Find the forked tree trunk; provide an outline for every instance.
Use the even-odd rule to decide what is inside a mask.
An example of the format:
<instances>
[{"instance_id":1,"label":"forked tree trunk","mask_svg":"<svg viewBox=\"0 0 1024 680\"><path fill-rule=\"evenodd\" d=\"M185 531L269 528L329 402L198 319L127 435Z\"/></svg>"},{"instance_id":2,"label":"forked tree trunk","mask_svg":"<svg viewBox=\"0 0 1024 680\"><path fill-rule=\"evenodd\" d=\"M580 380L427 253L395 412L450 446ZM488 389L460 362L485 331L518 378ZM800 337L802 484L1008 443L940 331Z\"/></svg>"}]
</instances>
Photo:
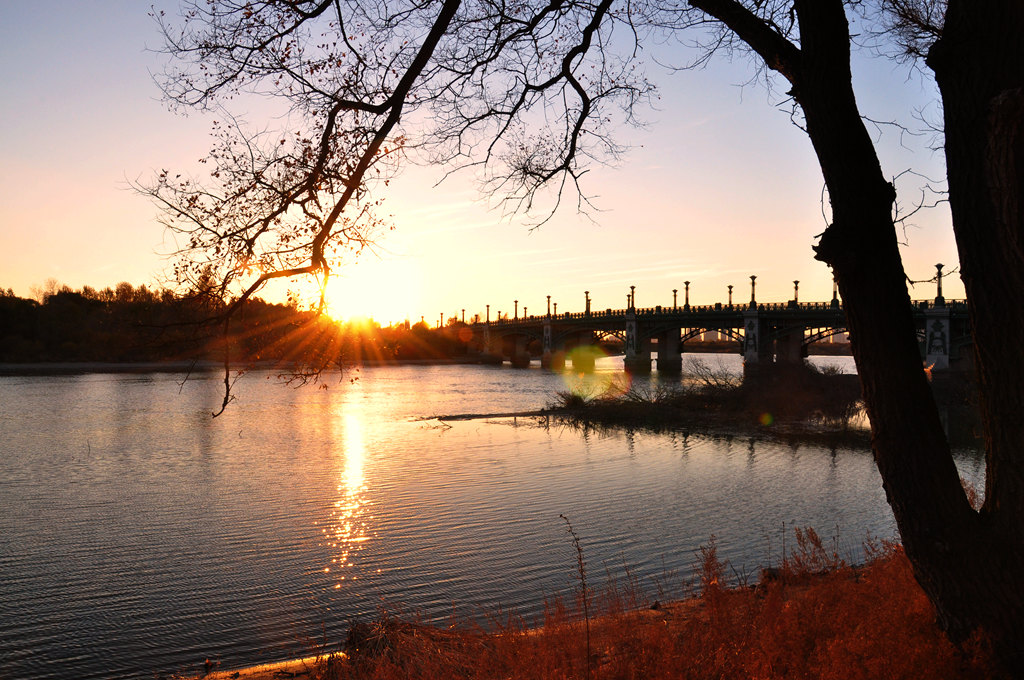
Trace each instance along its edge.
<instances>
[{"instance_id":1,"label":"forked tree trunk","mask_svg":"<svg viewBox=\"0 0 1024 680\"><path fill-rule=\"evenodd\" d=\"M1024 460L1024 416L1024 229L1020 211L1024 197L1024 16L1022 0L949 0L945 34L933 59L944 100L951 203L973 325L988 457L986 506L978 513L969 506L923 370L892 214L895 191L885 177L855 101L850 70L850 38L844 0L792 0L799 26L799 49L735 0L690 0L692 5L716 17L791 82L828 188L833 220L816 248L818 258L833 266L842 295L866 408L871 421L873 453L914 574L935 608L941 625L958 642L980 627L991 635L1003 664L1013 675L1024 676Z\"/></svg>"},{"instance_id":2,"label":"forked tree trunk","mask_svg":"<svg viewBox=\"0 0 1024 680\"><path fill-rule=\"evenodd\" d=\"M834 220L819 244L818 256L833 265L842 292L865 402L871 420L874 455L913 571L935 608L941 625L958 642L980 627L990 634L1003 665L1016 675L1024 670L1024 542L1024 488L1019 457L1024 440L1022 352L1024 333L1024 268L1021 256L1020 192L1024 175L1024 97L1020 30L999 36L1016 53L978 62L960 55L950 60L960 80L943 86L951 189L958 242L975 332L988 457L987 502L983 512L975 512L967 502L922 369L891 213L894 191L884 180L872 145L860 120L849 77L849 56L838 48L849 46L848 27L839 2L798 0L803 60L798 98L829 189ZM1012 88L1002 81L979 94L987 79L978 77L979 69L1015 73ZM980 26L1009 25L1006 16L980 18L976 2L959 10ZM973 43L957 42L959 48L977 53L995 36L975 34ZM1008 14L1021 15L1023 5L1007 0ZM959 20L953 1L949 21Z\"/></svg>"},{"instance_id":3,"label":"forked tree trunk","mask_svg":"<svg viewBox=\"0 0 1024 680\"><path fill-rule=\"evenodd\" d=\"M833 220L816 249L818 257L832 265L841 291L866 407L871 421L873 451L900 533L917 578L935 606L941 620L956 638L968 630L962 610L982 595L983 585L972 575L980 519L967 503L923 368L892 215L895 192L882 173L874 146L861 120L852 87L849 56L849 28L841 1L798 0L795 4L800 22L802 66L798 74L796 96L806 116L808 133L816 152L829 190Z\"/></svg>"},{"instance_id":4,"label":"forked tree trunk","mask_svg":"<svg viewBox=\"0 0 1024 680\"><path fill-rule=\"evenodd\" d=\"M976 590L952 605L936 604L953 628L986 627L1000 642L1000 651L1018 673L1024 673L1024 419L1020 411L1024 401L1024 135L1024 4L1018 0L989 0L985 2L950 0L942 39L936 43L928 57L942 95L951 211L971 317L987 462L986 497L979 519L979 527L963 549L972 550L972 567L959 576L964 583L977 583Z\"/></svg>"}]
</instances>

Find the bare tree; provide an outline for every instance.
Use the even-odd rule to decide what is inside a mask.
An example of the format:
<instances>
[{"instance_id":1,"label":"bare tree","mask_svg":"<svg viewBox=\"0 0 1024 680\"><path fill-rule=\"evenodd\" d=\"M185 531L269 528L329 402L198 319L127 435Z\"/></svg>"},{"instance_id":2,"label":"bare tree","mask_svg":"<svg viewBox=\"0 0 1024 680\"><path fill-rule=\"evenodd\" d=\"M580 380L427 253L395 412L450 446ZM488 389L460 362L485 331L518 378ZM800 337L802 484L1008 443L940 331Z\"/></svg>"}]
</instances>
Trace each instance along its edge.
<instances>
[{"instance_id":1,"label":"bare tree","mask_svg":"<svg viewBox=\"0 0 1024 680\"><path fill-rule=\"evenodd\" d=\"M605 132L620 118L631 119L633 107L652 89L632 68L636 50L613 60L610 42L636 45L637 8L613 9L611 0L596 5L557 2L537 7L488 1L369 3L342 0L186 2L178 21L158 14L171 62L160 80L167 100L179 107L217 110L216 144L205 161L211 172L201 180L163 170L151 185L139 187L162 207L166 225L178 238L181 247L173 275L179 285L190 287L215 272L218 295L227 301L217 318L226 328L237 309L271 280L315 276L323 291L334 265L367 246L385 225L375 214L381 192L400 162L412 150L431 160L474 165L489 188L506 194L513 210L534 210L536 197L551 184L558 185L545 214L551 215L567 190L584 202L577 183L587 161L614 155L618 149ZM254 130L230 111L236 99L262 99L278 113L279 128ZM230 396L229 358L225 356L225 405Z\"/></svg>"},{"instance_id":2,"label":"bare tree","mask_svg":"<svg viewBox=\"0 0 1024 680\"><path fill-rule=\"evenodd\" d=\"M785 81L799 120L814 147L828 191L832 219L815 247L816 257L833 267L843 298L872 432L875 457L914 572L954 641L981 627L990 632L1008 668L1024 673L1024 521L1024 422L1015 411L1024 400L1022 225L1024 86L1024 6L1016 0L811 0L694 0L668 3L562 0L537 3L476 0L365 2L334 0L223 0L215 4L189 0L179 26L161 20L174 66L163 82L168 98L183 106L210 107L256 93L281 102L287 134L246 132L237 120L226 118L219 147L211 153L212 186L162 174L152 192L167 208L168 225L186 239L179 276L186 280L196 264L218 266L224 293L236 286L235 305L271 279L301 274L328 277L336 250L365 245L376 223L371 211L396 163L411 153L479 171L488 190L504 195L512 209L549 214L569 191L580 207L587 202L578 182L589 164L615 157L619 150L611 135L652 92L640 58L654 35L684 37L695 46L693 66L719 53L753 54L760 74ZM977 512L967 502L921 363L894 221L895 189L885 175L856 101L851 74L851 15L869 18L900 55L926 56L942 91L950 200L972 318L988 449L987 501Z\"/></svg>"},{"instance_id":3,"label":"bare tree","mask_svg":"<svg viewBox=\"0 0 1024 680\"><path fill-rule=\"evenodd\" d=\"M575 191L585 161L614 155L619 149L604 131L616 122L615 109L628 120L636 103L648 95L652 87L632 70L633 55L616 61L608 43L624 41L614 31L624 26L627 40L636 43L637 8L612 11L612 0L598 4L556 3L539 7L492 2L399 3L391 5L319 0L302 2L229 0L221 3L185 2L180 26L159 15L169 54L175 57L161 81L167 99L178 106L220 109L224 117L214 126L218 143L206 161L213 168L205 182L164 171L147 189L164 207L167 226L185 240L176 274L184 282L215 265L226 293L234 291L243 300L269 280L307 274L327 277L340 249L364 247L381 225L373 216L376 198L403 156L415 149L433 160L477 165L492 188L514 200L516 210L532 207L539 191L553 183ZM252 132L226 109L234 98L255 95L281 102L281 128Z\"/></svg>"}]
</instances>

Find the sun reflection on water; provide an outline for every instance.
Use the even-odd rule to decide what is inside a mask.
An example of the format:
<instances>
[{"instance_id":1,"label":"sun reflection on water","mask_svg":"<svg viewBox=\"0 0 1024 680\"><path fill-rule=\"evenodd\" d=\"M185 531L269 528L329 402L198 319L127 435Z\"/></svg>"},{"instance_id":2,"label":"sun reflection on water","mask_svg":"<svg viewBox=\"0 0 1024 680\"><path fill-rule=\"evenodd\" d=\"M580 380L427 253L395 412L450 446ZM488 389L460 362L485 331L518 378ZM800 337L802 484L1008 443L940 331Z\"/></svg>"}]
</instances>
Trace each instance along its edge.
<instances>
[{"instance_id":1,"label":"sun reflection on water","mask_svg":"<svg viewBox=\"0 0 1024 680\"><path fill-rule=\"evenodd\" d=\"M365 454L365 435L360 414L356 412L347 412L339 421L340 431L340 445L337 452L339 467L338 497L321 529L322 544L331 556L329 565L323 567L323 572L334 582L334 589L340 589L344 581L358 578L353 572L358 547L371 538L368 527L369 516L367 512L369 505L366 495L368 491L364 474Z\"/></svg>"}]
</instances>

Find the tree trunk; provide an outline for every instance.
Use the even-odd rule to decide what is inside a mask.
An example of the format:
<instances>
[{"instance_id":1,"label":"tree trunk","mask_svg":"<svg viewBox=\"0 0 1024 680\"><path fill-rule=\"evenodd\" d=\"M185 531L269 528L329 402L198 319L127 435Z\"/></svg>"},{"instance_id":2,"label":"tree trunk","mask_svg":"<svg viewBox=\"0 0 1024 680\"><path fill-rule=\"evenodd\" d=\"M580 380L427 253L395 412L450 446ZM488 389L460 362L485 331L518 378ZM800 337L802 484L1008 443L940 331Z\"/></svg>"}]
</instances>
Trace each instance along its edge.
<instances>
[{"instance_id":1,"label":"tree trunk","mask_svg":"<svg viewBox=\"0 0 1024 680\"><path fill-rule=\"evenodd\" d=\"M801 37L799 50L733 0L691 0L691 4L719 19L791 82L828 188L833 220L816 247L817 257L831 265L843 296L851 343L871 424L873 454L913 570L949 636L959 642L980 627L990 633L1005 666L1017 675L1024 673L1024 561L1021 548L1024 531L1024 480L1017 454L1024 441L1024 377L1022 373L1024 329L1024 228L1020 213L1024 180L1024 86L1016 70L1024 69L1021 0L950 0L942 53L951 55L934 65L944 95L951 202L975 334L988 452L987 499L982 513L971 508L960 481L923 368L892 215L895 191L882 172L874 146L863 124L851 85L849 28L843 0L793 0ZM989 43L997 41L1004 50L994 55ZM985 70L995 83L979 76Z\"/></svg>"},{"instance_id":2,"label":"tree trunk","mask_svg":"<svg viewBox=\"0 0 1024 680\"><path fill-rule=\"evenodd\" d=\"M979 516L967 503L923 368L892 217L894 189L884 178L874 147L861 120L852 89L849 67L849 31L841 2L796 1L802 36L802 62L796 95L806 116L808 129L829 189L834 219L817 246L818 257L832 265L842 294L866 407L871 421L873 450L883 483L916 577L935 606L939 619L954 639L961 639L979 623L978 614L991 610L1003 589L1008 587L1005 567L980 555L990 555Z\"/></svg>"},{"instance_id":3,"label":"tree trunk","mask_svg":"<svg viewBox=\"0 0 1024 680\"><path fill-rule=\"evenodd\" d=\"M989 583L982 591L953 606L937 603L941 614L952 629L986 628L998 641L1000 651L1016 671L1024 671L1024 550L1024 421L1019 410L1024 402L1024 265L1024 45L1024 5L1018 0L975 2L950 0L943 35L929 53L928 64L934 71L943 98L946 158L951 211L971 318L987 460L986 499L980 515L979 532L965 549L975 549L976 570L962 578Z\"/></svg>"}]
</instances>

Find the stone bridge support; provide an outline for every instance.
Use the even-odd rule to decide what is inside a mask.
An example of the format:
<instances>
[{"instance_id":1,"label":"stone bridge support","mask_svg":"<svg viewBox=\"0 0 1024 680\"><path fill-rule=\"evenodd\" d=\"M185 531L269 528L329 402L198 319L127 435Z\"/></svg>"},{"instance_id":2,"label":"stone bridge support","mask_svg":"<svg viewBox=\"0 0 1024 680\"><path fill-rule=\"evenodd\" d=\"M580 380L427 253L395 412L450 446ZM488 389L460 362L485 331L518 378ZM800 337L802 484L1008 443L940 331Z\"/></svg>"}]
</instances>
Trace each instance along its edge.
<instances>
[{"instance_id":1,"label":"stone bridge support","mask_svg":"<svg viewBox=\"0 0 1024 680\"><path fill-rule=\"evenodd\" d=\"M935 371L941 371L950 369L950 352L952 336L952 326L950 309L944 306L925 309L925 331L924 358L925 364Z\"/></svg>"},{"instance_id":2,"label":"stone bridge support","mask_svg":"<svg viewBox=\"0 0 1024 680\"><path fill-rule=\"evenodd\" d=\"M564 349L562 350L556 350L546 357L542 355L542 367L549 370L559 372L564 370L566 366L566 360L567 354Z\"/></svg>"},{"instance_id":3,"label":"stone bridge support","mask_svg":"<svg viewBox=\"0 0 1024 680\"><path fill-rule=\"evenodd\" d=\"M680 329L675 328L658 334L657 349L657 360L656 365L659 373L670 373L677 374L682 372L682 364L680 334Z\"/></svg>"},{"instance_id":4,"label":"stone bridge support","mask_svg":"<svg viewBox=\"0 0 1024 680\"><path fill-rule=\"evenodd\" d=\"M555 344L551 322L548 320L544 322L542 338L542 349L541 364L543 368L555 371L559 371L564 370L566 361L566 353L564 343Z\"/></svg>"},{"instance_id":5,"label":"stone bridge support","mask_svg":"<svg viewBox=\"0 0 1024 680\"><path fill-rule=\"evenodd\" d=\"M517 368L528 368L530 364L531 359L528 348L530 341L528 336L517 335L512 336L508 354L512 367Z\"/></svg>"},{"instance_id":6,"label":"stone bridge support","mask_svg":"<svg viewBox=\"0 0 1024 680\"><path fill-rule=\"evenodd\" d=\"M477 355L483 355L485 348L485 328L478 328L474 326L471 331L472 335L467 345L467 349L469 353Z\"/></svg>"},{"instance_id":7,"label":"stone bridge support","mask_svg":"<svg viewBox=\"0 0 1024 680\"><path fill-rule=\"evenodd\" d=\"M626 314L625 329L625 348L624 367L627 372L635 374L646 374L651 373L650 339L641 339L639 324L634 310L630 309Z\"/></svg>"},{"instance_id":8,"label":"stone bridge support","mask_svg":"<svg viewBox=\"0 0 1024 680\"><path fill-rule=\"evenodd\" d=\"M491 332L490 323L483 325L480 347L482 362L490 364L499 364L503 361L502 348L502 343L500 338L494 336Z\"/></svg>"},{"instance_id":9,"label":"stone bridge support","mask_svg":"<svg viewBox=\"0 0 1024 680\"><path fill-rule=\"evenodd\" d=\"M743 346L744 368L745 372L772 361L772 349L769 337L769 325L761 316L757 309L750 309L743 312L744 334Z\"/></svg>"},{"instance_id":10,"label":"stone bridge support","mask_svg":"<svg viewBox=\"0 0 1024 680\"><path fill-rule=\"evenodd\" d=\"M790 364L801 364L806 355L806 348L803 343L804 335L804 325L799 325L780 331L775 340L775 363Z\"/></svg>"},{"instance_id":11,"label":"stone bridge support","mask_svg":"<svg viewBox=\"0 0 1024 680\"><path fill-rule=\"evenodd\" d=\"M596 345L593 331L588 330L578 332L573 339L566 343L569 348L568 355L570 359L573 370L579 372L591 372L594 370L597 356L599 351Z\"/></svg>"}]
</instances>

